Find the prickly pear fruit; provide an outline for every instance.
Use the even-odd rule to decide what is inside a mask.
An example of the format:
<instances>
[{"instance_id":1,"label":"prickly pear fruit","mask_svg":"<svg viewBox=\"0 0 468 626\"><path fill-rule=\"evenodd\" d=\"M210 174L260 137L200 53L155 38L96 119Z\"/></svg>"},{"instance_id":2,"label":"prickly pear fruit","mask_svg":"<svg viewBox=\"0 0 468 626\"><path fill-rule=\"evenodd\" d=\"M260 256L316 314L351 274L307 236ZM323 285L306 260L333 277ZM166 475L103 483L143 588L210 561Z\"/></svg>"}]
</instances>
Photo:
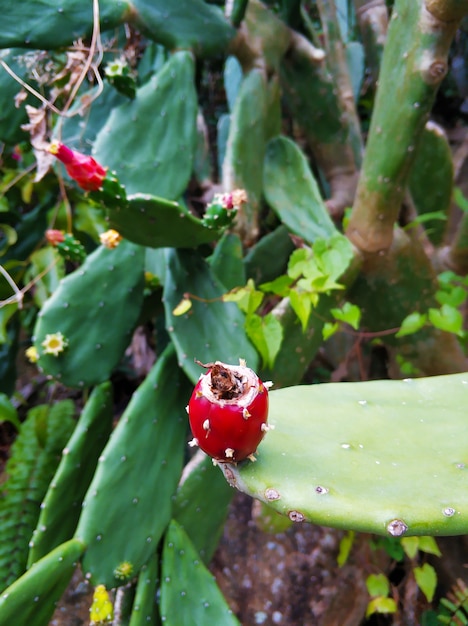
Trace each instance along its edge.
<instances>
[{"instance_id":1,"label":"prickly pear fruit","mask_svg":"<svg viewBox=\"0 0 468 626\"><path fill-rule=\"evenodd\" d=\"M206 206L205 213L203 217L203 221L206 226L217 228L228 226L232 223L240 206L247 201L247 195L245 191L239 189L223 194L216 194L212 201Z\"/></svg>"},{"instance_id":2,"label":"prickly pear fruit","mask_svg":"<svg viewBox=\"0 0 468 626\"><path fill-rule=\"evenodd\" d=\"M86 191L96 191L101 188L106 175L106 169L97 162L93 157L77 152L58 142L54 142L49 147L49 152L62 162L65 166L67 172L71 178L77 182L80 187Z\"/></svg>"},{"instance_id":3,"label":"prickly pear fruit","mask_svg":"<svg viewBox=\"0 0 468 626\"><path fill-rule=\"evenodd\" d=\"M49 244L55 247L63 258L74 262L81 263L86 259L86 252L84 247L79 240L78 240L70 233L64 233L59 230L50 229L46 231L46 238Z\"/></svg>"},{"instance_id":4,"label":"prickly pear fruit","mask_svg":"<svg viewBox=\"0 0 468 626\"><path fill-rule=\"evenodd\" d=\"M267 421L268 413L268 394L267 387L250 368L246 367L244 361L235 367L218 361L213 364L209 364L207 373L201 376L193 391L188 407L189 421L194 438L191 445L197 445L206 453L218 461L236 463L253 455L268 429Z\"/></svg>"}]
</instances>

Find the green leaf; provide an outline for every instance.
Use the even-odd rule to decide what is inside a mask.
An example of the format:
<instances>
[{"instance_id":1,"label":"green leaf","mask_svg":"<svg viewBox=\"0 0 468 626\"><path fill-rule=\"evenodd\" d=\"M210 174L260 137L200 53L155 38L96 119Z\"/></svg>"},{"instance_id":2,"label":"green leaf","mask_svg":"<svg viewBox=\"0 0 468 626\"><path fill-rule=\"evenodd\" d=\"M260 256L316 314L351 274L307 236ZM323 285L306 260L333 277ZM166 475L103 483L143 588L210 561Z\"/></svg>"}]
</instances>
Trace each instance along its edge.
<instances>
[{"instance_id":1,"label":"green leaf","mask_svg":"<svg viewBox=\"0 0 468 626\"><path fill-rule=\"evenodd\" d=\"M250 315L254 313L262 303L265 294L255 289L254 283L252 279L249 279L246 286L233 289L231 292L223 295L222 300L225 302L236 302L238 306L246 315Z\"/></svg>"},{"instance_id":2,"label":"green leaf","mask_svg":"<svg viewBox=\"0 0 468 626\"><path fill-rule=\"evenodd\" d=\"M312 305L311 294L295 289L291 289L289 296L291 306L301 322L303 333L306 329L310 315Z\"/></svg>"},{"instance_id":3,"label":"green leaf","mask_svg":"<svg viewBox=\"0 0 468 626\"><path fill-rule=\"evenodd\" d=\"M313 250L315 256L321 259L323 270L336 278L342 275L347 268L353 257L353 250L352 245L346 237L340 233L336 233L327 240L318 240L314 243Z\"/></svg>"},{"instance_id":4,"label":"green leaf","mask_svg":"<svg viewBox=\"0 0 468 626\"><path fill-rule=\"evenodd\" d=\"M368 592L372 597L383 596L387 596L389 592L390 588L390 584L387 578L384 574L372 574L367 577L366 581L366 585Z\"/></svg>"},{"instance_id":5,"label":"green leaf","mask_svg":"<svg viewBox=\"0 0 468 626\"><path fill-rule=\"evenodd\" d=\"M276 278L275 280L261 284L260 288L262 291L274 293L276 295L283 297L287 297L289 294L290 288L294 280L288 275L283 275Z\"/></svg>"},{"instance_id":6,"label":"green leaf","mask_svg":"<svg viewBox=\"0 0 468 626\"><path fill-rule=\"evenodd\" d=\"M324 341L325 341L335 334L339 329L339 324L337 323L326 322L323 327L322 334Z\"/></svg>"},{"instance_id":7,"label":"green leaf","mask_svg":"<svg viewBox=\"0 0 468 626\"><path fill-rule=\"evenodd\" d=\"M273 368L274 362L280 348L283 337L283 330L280 322L275 316L270 313L262 317L256 314L248 315L245 323L247 335L255 346L262 357L265 367Z\"/></svg>"},{"instance_id":8,"label":"green leaf","mask_svg":"<svg viewBox=\"0 0 468 626\"><path fill-rule=\"evenodd\" d=\"M463 327L463 318L460 312L455 308L447 304L443 304L440 309L431 308L428 312L429 320L435 327L445 331L454 333L455 334L460 334Z\"/></svg>"},{"instance_id":9,"label":"green leaf","mask_svg":"<svg viewBox=\"0 0 468 626\"><path fill-rule=\"evenodd\" d=\"M400 329L395 336L398 338L408 335L413 334L420 330L426 322L427 318L427 314L422 314L418 312L414 312L410 314L402 321Z\"/></svg>"},{"instance_id":10,"label":"green leaf","mask_svg":"<svg viewBox=\"0 0 468 626\"><path fill-rule=\"evenodd\" d=\"M446 304L450 305L456 308L460 306L464 303L468 296L468 293L465 287L459 286L452 286L451 288L437 291L436 294L436 298L440 305Z\"/></svg>"},{"instance_id":11,"label":"green leaf","mask_svg":"<svg viewBox=\"0 0 468 626\"><path fill-rule=\"evenodd\" d=\"M12 317L16 312L18 308L18 302L12 302L4 305L0 309L0 344L8 342L8 336L7 327L9 322Z\"/></svg>"},{"instance_id":12,"label":"green leaf","mask_svg":"<svg viewBox=\"0 0 468 626\"><path fill-rule=\"evenodd\" d=\"M349 324L352 328L356 330L358 329L361 316L361 312L360 308L356 305L351 304L350 302L346 302L341 309L337 308L331 309L331 313L336 320Z\"/></svg>"},{"instance_id":13,"label":"green leaf","mask_svg":"<svg viewBox=\"0 0 468 626\"><path fill-rule=\"evenodd\" d=\"M397 606L393 598L383 597L379 596L371 600L368 605L366 612L366 616L368 617L374 613L386 614L391 613L395 613L397 610Z\"/></svg>"},{"instance_id":14,"label":"green leaf","mask_svg":"<svg viewBox=\"0 0 468 626\"><path fill-rule=\"evenodd\" d=\"M401 544L407 556L411 559L415 557L418 552L419 546L419 537L405 537L401 539Z\"/></svg>"},{"instance_id":15,"label":"green leaf","mask_svg":"<svg viewBox=\"0 0 468 626\"><path fill-rule=\"evenodd\" d=\"M428 563L424 563L421 567L415 567L413 571L415 576L416 581L419 587L424 594L429 603L432 601L437 585L437 575L434 568Z\"/></svg>"},{"instance_id":16,"label":"green leaf","mask_svg":"<svg viewBox=\"0 0 468 626\"><path fill-rule=\"evenodd\" d=\"M12 423L16 428L19 431L21 427L21 424L18 418L18 414L16 409L10 401L7 395L3 393L0 393L0 423L6 421Z\"/></svg>"},{"instance_id":17,"label":"green leaf","mask_svg":"<svg viewBox=\"0 0 468 626\"><path fill-rule=\"evenodd\" d=\"M339 546L339 551L337 559L337 563L339 567L341 567L346 564L354 542L355 536L355 531L348 531L341 540Z\"/></svg>"},{"instance_id":18,"label":"green leaf","mask_svg":"<svg viewBox=\"0 0 468 626\"><path fill-rule=\"evenodd\" d=\"M407 230L414 226L418 224L424 223L433 220L446 221L448 216L442 211L434 211L419 215L413 220L404 227L404 230Z\"/></svg>"},{"instance_id":19,"label":"green leaf","mask_svg":"<svg viewBox=\"0 0 468 626\"><path fill-rule=\"evenodd\" d=\"M294 250L289 259L287 272L289 277L294 280L298 279L302 275L304 274L304 268L311 258L311 250L308 248L300 248L295 250Z\"/></svg>"},{"instance_id":20,"label":"green leaf","mask_svg":"<svg viewBox=\"0 0 468 626\"><path fill-rule=\"evenodd\" d=\"M468 212L468 200L464 195L462 191L459 187L455 187L453 191L453 193L454 201L463 212Z\"/></svg>"},{"instance_id":21,"label":"green leaf","mask_svg":"<svg viewBox=\"0 0 468 626\"><path fill-rule=\"evenodd\" d=\"M434 537L430 536L420 536L419 539L419 550L426 553L434 555L439 557L443 555L440 550Z\"/></svg>"}]
</instances>

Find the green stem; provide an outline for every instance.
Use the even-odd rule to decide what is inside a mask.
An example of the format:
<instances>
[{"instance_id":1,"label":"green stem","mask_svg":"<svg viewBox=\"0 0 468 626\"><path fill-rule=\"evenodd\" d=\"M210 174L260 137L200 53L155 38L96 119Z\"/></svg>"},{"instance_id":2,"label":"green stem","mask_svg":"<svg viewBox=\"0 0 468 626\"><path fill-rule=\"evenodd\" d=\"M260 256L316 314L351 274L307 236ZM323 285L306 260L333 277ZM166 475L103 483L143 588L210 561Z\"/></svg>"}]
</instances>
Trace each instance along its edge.
<instances>
[{"instance_id":1,"label":"green stem","mask_svg":"<svg viewBox=\"0 0 468 626\"><path fill-rule=\"evenodd\" d=\"M458 18L450 22L442 21L427 9L422 0L396 0L390 25L367 147L355 201L347 232L348 236L359 249L366 252L374 252L388 249L392 243L394 225L398 217L411 165L414 159L416 146L429 116L437 89L448 71L448 52L459 23ZM445 4L448 16L456 13L453 2L440 3L438 8ZM468 4L464 2L465 12L468 13Z\"/></svg>"}]
</instances>

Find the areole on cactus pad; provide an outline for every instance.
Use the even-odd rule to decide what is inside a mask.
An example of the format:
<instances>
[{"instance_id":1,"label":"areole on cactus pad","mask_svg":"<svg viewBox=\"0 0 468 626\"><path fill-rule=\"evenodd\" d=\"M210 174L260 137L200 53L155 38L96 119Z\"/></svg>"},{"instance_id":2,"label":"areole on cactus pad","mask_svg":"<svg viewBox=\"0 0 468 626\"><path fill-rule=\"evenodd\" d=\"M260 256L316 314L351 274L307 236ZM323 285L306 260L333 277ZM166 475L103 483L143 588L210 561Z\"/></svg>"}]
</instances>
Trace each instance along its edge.
<instances>
[{"instance_id":1,"label":"areole on cactus pad","mask_svg":"<svg viewBox=\"0 0 468 626\"><path fill-rule=\"evenodd\" d=\"M241 360L238 366L227 365L219 361L207 365L199 364L208 369L200 378L194 389L187 408L191 428L194 438L190 445L197 445L210 456L217 461L228 463L236 463L248 458L254 459L253 455L268 429L267 421L268 415L268 395L267 384L262 382L251 368L246 367L245 362Z\"/></svg>"}]
</instances>

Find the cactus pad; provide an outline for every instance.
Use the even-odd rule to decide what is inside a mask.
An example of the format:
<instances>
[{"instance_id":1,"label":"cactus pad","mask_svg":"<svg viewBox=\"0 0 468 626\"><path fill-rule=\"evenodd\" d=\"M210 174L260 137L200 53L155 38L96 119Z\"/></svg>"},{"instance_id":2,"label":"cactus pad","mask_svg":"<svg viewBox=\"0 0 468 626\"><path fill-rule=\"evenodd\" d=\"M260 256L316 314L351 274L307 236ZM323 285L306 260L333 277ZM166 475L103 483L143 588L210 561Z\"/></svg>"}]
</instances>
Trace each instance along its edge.
<instances>
[{"instance_id":1,"label":"cactus pad","mask_svg":"<svg viewBox=\"0 0 468 626\"><path fill-rule=\"evenodd\" d=\"M179 198L185 190L192 172L197 139L196 119L198 111L197 96L194 84L194 59L188 51L181 51L174 54L150 80L137 90L136 98L113 109L106 123L96 138L93 153L98 162L116 171L120 182L125 186L128 194L141 192L173 199Z\"/></svg>"},{"instance_id":2,"label":"cactus pad","mask_svg":"<svg viewBox=\"0 0 468 626\"><path fill-rule=\"evenodd\" d=\"M454 535L468 533L468 466L466 409L468 398L468 373L400 381L376 381L357 383L334 383L286 388L270 393L270 423L275 426L259 447L257 463L247 462L238 466L223 466L224 474L233 486L265 502L294 521L307 521L321 525L387 535Z\"/></svg>"},{"instance_id":3,"label":"cactus pad","mask_svg":"<svg viewBox=\"0 0 468 626\"><path fill-rule=\"evenodd\" d=\"M269 142L266 153L263 172L264 190L267 201L271 207L290 231L303 238L310 244L319 237L325 238L334 234L336 229L329 215L314 177L311 172L305 156L293 141L285 137L277 137Z\"/></svg>"},{"instance_id":4,"label":"cactus pad","mask_svg":"<svg viewBox=\"0 0 468 626\"><path fill-rule=\"evenodd\" d=\"M39 365L46 373L59 379L64 384L71 387L83 387L99 383L107 379L125 351L138 317L143 299L144 276L143 267L145 249L123 240L117 248L109 249L101 246L88 256L84 264L65 278L43 307L38 317L35 329L35 346L40 354ZM47 336L61 333L67 343L65 349L57 355L43 353L43 343Z\"/></svg>"},{"instance_id":5,"label":"cactus pad","mask_svg":"<svg viewBox=\"0 0 468 626\"><path fill-rule=\"evenodd\" d=\"M199 219L194 216L182 205L172 201L157 197L143 194L136 194L128 197L128 202L115 209L108 209L109 224L127 238L132 241L152 248L163 247L195 247L203 243L208 243L220 237L222 230L208 227Z\"/></svg>"},{"instance_id":6,"label":"cactus pad","mask_svg":"<svg viewBox=\"0 0 468 626\"><path fill-rule=\"evenodd\" d=\"M169 626L191 626L195 624L217 624L225 626L239 626L239 622L228 606L212 575L203 564L186 533L174 519L170 524L165 538L162 563L161 612L162 621Z\"/></svg>"},{"instance_id":7,"label":"cactus pad","mask_svg":"<svg viewBox=\"0 0 468 626\"><path fill-rule=\"evenodd\" d=\"M189 389L184 386L185 380L177 364L173 347L168 346L133 396L102 454L97 469L86 496L76 533L88 546L83 561L83 569L95 584L102 583L109 589L123 583L115 577L116 569L126 561L136 573L154 552L161 536L171 517L172 496L176 489L181 470L185 444L186 422L185 404Z\"/></svg>"}]
</instances>

